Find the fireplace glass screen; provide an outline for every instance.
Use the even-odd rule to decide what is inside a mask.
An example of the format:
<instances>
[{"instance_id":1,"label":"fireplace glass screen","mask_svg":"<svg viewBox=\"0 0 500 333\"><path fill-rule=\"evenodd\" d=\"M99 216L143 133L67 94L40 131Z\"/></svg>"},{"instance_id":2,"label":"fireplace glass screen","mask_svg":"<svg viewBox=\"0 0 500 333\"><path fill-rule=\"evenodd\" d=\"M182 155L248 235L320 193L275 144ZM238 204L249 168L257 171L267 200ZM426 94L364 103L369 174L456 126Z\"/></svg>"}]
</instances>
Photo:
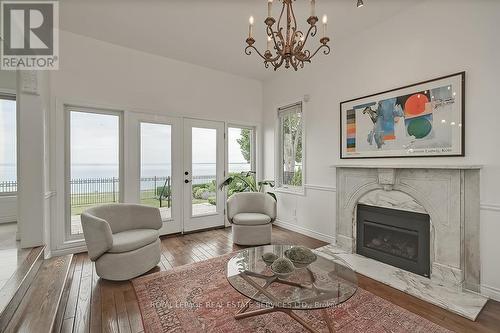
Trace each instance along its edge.
<instances>
[{"instance_id":1,"label":"fireplace glass screen","mask_svg":"<svg viewBox=\"0 0 500 333\"><path fill-rule=\"evenodd\" d=\"M415 261L417 261L418 247L418 235L416 232L388 226L381 224L372 224L368 222L364 224L364 246L381 252Z\"/></svg>"},{"instance_id":2,"label":"fireplace glass screen","mask_svg":"<svg viewBox=\"0 0 500 333\"><path fill-rule=\"evenodd\" d=\"M357 253L400 268L428 277L430 270L430 220L429 215L418 213L359 204L357 211Z\"/></svg>"}]
</instances>

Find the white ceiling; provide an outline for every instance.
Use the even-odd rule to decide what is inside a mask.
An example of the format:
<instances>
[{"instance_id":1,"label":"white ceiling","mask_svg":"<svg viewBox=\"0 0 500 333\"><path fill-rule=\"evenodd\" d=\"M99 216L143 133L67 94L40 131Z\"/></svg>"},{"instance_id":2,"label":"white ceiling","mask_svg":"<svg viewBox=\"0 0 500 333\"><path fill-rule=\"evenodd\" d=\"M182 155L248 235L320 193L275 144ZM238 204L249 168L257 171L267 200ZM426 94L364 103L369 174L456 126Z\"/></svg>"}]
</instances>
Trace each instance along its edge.
<instances>
[{"instance_id":1,"label":"white ceiling","mask_svg":"<svg viewBox=\"0 0 500 333\"><path fill-rule=\"evenodd\" d=\"M266 39L263 21L267 15L267 0L84 0L60 0L60 23L63 30L138 50L251 78L265 80L275 74L272 69L265 69L257 55L247 56L243 52L248 31L248 17L254 14L256 22L255 36L259 49L264 48ZM356 9L356 0L316 0L316 10L319 17L324 13L328 15L328 34L334 40L364 30L393 15L424 0L365 0L365 7ZM309 0L297 0L294 6L300 29L304 29L309 12ZM274 0L274 14L278 13L278 0ZM313 44L320 43L313 39Z\"/></svg>"}]
</instances>

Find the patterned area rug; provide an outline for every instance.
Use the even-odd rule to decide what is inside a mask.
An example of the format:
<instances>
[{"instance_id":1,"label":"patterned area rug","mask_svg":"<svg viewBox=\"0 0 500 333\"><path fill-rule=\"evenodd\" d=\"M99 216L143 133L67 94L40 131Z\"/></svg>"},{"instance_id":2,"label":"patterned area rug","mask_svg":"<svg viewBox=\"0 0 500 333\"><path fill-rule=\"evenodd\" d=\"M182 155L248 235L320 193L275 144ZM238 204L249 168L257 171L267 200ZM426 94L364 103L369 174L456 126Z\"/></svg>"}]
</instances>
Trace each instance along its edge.
<instances>
[{"instance_id":1,"label":"patterned area rug","mask_svg":"<svg viewBox=\"0 0 500 333\"><path fill-rule=\"evenodd\" d=\"M247 299L232 288L225 278L225 267L230 255L226 255L201 262L179 267L169 271L156 273L137 278L132 281L140 306L145 332L301 332L305 332L304 328L285 314L278 312L236 321L233 316L244 304ZM451 332L427 320L362 289L358 289L357 293L346 303L327 310L337 332L378 332L410 332L414 333ZM313 325L313 327L321 332L329 332L320 310L309 311L297 311L298 315ZM250 310L255 309L257 305L252 305Z\"/></svg>"}]
</instances>

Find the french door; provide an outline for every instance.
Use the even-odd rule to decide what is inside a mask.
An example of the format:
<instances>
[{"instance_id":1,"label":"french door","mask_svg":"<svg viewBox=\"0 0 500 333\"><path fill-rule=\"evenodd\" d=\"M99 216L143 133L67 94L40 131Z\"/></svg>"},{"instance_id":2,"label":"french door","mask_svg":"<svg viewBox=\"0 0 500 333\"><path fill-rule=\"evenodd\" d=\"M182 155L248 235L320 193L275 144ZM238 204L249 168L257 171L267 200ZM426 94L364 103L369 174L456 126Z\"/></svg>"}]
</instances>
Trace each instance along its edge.
<instances>
[{"instance_id":1,"label":"french door","mask_svg":"<svg viewBox=\"0 0 500 333\"><path fill-rule=\"evenodd\" d=\"M218 185L223 181L224 173L224 132L225 128L223 122L189 119L184 118L184 148L184 168L183 175L184 179L183 210L183 231L192 231L220 226L224 226L224 192L219 189Z\"/></svg>"},{"instance_id":2,"label":"french door","mask_svg":"<svg viewBox=\"0 0 500 333\"><path fill-rule=\"evenodd\" d=\"M64 214L64 240L68 242L83 239L80 215L84 210L96 205L121 202L138 203L159 208L163 223L160 233L162 235L224 226L225 193L218 188L224 177L225 157L224 122L189 119L131 112L126 115L119 111L65 105L66 130L64 187L66 195L62 203L65 207Z\"/></svg>"},{"instance_id":3,"label":"french door","mask_svg":"<svg viewBox=\"0 0 500 333\"><path fill-rule=\"evenodd\" d=\"M137 148L140 154L132 154L130 166L139 166L139 170L134 170L131 176L138 180L135 185L134 192L130 197L130 201L159 208L163 223L160 233L162 235L181 232L182 228L182 135L182 119L164 116L140 114L136 116L132 125L138 132L139 143ZM139 164L135 162L139 157Z\"/></svg>"}]
</instances>

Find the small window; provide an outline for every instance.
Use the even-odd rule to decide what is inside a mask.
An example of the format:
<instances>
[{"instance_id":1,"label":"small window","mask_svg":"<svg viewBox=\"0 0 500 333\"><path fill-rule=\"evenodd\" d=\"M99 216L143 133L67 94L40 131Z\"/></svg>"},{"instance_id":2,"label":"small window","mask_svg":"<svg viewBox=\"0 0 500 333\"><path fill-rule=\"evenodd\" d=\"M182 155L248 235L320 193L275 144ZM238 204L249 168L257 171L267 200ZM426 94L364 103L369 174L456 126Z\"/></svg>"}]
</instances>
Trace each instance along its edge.
<instances>
[{"instance_id":1,"label":"small window","mask_svg":"<svg viewBox=\"0 0 500 333\"><path fill-rule=\"evenodd\" d=\"M228 126L228 173L238 173L251 171L255 171L255 129L251 127L246 127Z\"/></svg>"},{"instance_id":2,"label":"small window","mask_svg":"<svg viewBox=\"0 0 500 333\"><path fill-rule=\"evenodd\" d=\"M13 94L6 94L0 93L0 195L16 194L17 190L17 142L16 107L16 96Z\"/></svg>"},{"instance_id":3,"label":"small window","mask_svg":"<svg viewBox=\"0 0 500 333\"><path fill-rule=\"evenodd\" d=\"M303 125L302 103L299 103L278 109L279 129L279 140L278 144L279 158L279 169L277 182L279 188L295 190L301 190L303 186L303 173L304 165L303 160L304 150Z\"/></svg>"}]
</instances>

